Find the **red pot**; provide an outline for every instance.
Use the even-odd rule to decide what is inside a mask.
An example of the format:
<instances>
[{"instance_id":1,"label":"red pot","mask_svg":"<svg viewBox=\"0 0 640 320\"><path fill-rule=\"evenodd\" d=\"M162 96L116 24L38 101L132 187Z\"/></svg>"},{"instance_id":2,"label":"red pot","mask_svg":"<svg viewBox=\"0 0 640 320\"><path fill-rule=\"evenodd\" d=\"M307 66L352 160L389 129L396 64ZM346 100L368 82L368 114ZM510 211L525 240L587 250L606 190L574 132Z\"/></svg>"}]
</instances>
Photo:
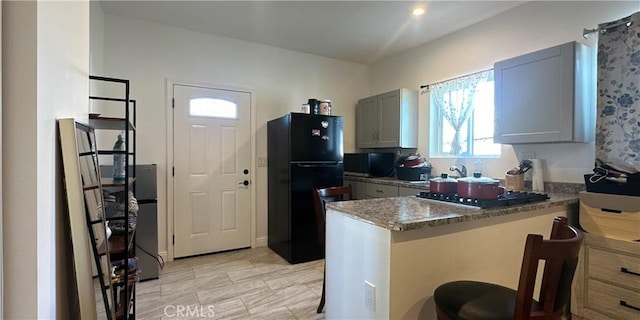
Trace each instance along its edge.
<instances>
[{"instance_id":1,"label":"red pot","mask_svg":"<svg viewBox=\"0 0 640 320\"><path fill-rule=\"evenodd\" d=\"M474 173L474 177L469 177L458 179L457 188L457 195L464 198L469 198L483 200L497 199L499 195L503 194L505 191L504 187L499 187L499 181L485 177L481 177L479 173Z\"/></svg>"},{"instance_id":2,"label":"red pot","mask_svg":"<svg viewBox=\"0 0 640 320\"><path fill-rule=\"evenodd\" d=\"M430 192L435 193L449 195L457 193L457 179L449 178L447 173L442 173L440 177L436 178L430 179L429 188L430 186Z\"/></svg>"},{"instance_id":3,"label":"red pot","mask_svg":"<svg viewBox=\"0 0 640 320\"><path fill-rule=\"evenodd\" d=\"M403 163L404 167L419 167L424 165L425 161L426 160L422 157L418 156L410 156L406 158Z\"/></svg>"}]
</instances>

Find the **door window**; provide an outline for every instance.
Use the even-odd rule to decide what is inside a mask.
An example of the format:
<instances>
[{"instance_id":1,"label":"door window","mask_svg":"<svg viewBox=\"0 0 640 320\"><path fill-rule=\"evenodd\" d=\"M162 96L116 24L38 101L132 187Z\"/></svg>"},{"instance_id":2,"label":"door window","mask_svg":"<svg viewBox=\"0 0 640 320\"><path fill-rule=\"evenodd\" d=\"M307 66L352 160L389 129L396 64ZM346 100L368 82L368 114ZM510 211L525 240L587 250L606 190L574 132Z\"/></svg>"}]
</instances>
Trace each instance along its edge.
<instances>
[{"instance_id":1,"label":"door window","mask_svg":"<svg viewBox=\"0 0 640 320\"><path fill-rule=\"evenodd\" d=\"M238 119L237 104L228 100L208 98L196 98L194 99L190 99L189 104L189 112L191 117L208 117L232 119Z\"/></svg>"}]
</instances>

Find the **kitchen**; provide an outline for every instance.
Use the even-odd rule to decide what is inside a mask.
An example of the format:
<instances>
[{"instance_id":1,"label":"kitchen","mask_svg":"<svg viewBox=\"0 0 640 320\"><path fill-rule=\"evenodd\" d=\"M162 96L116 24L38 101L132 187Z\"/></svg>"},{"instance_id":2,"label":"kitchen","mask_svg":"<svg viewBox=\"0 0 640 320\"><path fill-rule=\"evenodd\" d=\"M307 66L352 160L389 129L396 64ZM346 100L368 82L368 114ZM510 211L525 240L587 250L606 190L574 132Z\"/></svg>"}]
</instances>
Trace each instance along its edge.
<instances>
[{"instance_id":1,"label":"kitchen","mask_svg":"<svg viewBox=\"0 0 640 320\"><path fill-rule=\"evenodd\" d=\"M592 28L600 23L617 19L638 10L637 2L624 2L528 2L454 33L398 55L386 58L369 65L343 61L200 33L127 17L91 5L91 74L117 75L134 81L136 98L140 101L140 140L145 141L139 151L141 162L158 163L158 172L169 172L170 165L167 159L168 137L166 79L252 88L259 102L254 114L253 134L256 138L253 156L255 163L266 156L266 122L286 113L299 110L300 103L311 97L332 98L334 114L343 116L345 121L344 152L355 151L355 103L361 98L399 88L414 88L489 68L496 61L571 41L579 41L594 47L595 37L582 38L582 28ZM520 146L502 145L500 158L483 160L485 176L499 178L518 161L518 154L533 151L537 158L546 159L545 181L557 182L582 183L582 175L593 170L594 143L564 143ZM265 246L267 231L267 167L257 166L254 178L254 225L253 246ZM170 188L164 175L158 180L159 250L166 258L171 256L170 234L172 217L167 210ZM418 152L427 155L429 148L429 114L422 107L418 114ZM430 159L436 174L447 171L454 159ZM424 105L425 95L420 95L420 106ZM11 162L5 162L5 169L11 169Z\"/></svg>"},{"instance_id":2,"label":"kitchen","mask_svg":"<svg viewBox=\"0 0 640 320\"><path fill-rule=\"evenodd\" d=\"M253 87L260 102L255 111L255 159L266 158L266 122L289 112L300 110L300 105L312 97L332 99L334 115L344 116L344 152L355 152L355 105L360 98L400 88L414 88L489 68L497 61L574 40L594 46L596 37L581 39L583 28L627 16L637 8L635 2L576 2L544 3L530 2L430 43L367 66L238 41L153 23L104 12L101 26L99 8L93 12L98 16L91 40L96 48L104 47L102 70L97 58L94 62L97 73L117 74L136 82L135 97L144 102L139 109L140 141L156 141L152 144L143 144L139 151L141 162L158 162L158 172L166 172L170 167L166 161L168 143L166 126L168 115L159 107L166 105L166 96L156 93L166 91L165 79L187 79L195 83L225 83L233 87ZM546 162L545 181L582 183L584 174L593 170L593 143L563 143L519 146L502 145L501 158L483 159L484 174L489 177L500 178L518 162L518 153L533 152ZM258 166L255 173L255 245L266 245L267 168ZM159 235L171 229L172 218L166 210L169 190L165 179L158 179ZM418 113L418 152L427 156L429 148L429 113L422 106ZM434 175L447 171L455 159L429 159L435 168ZM168 236L159 238L159 252L169 255ZM419 95L419 105L424 106L427 95ZM211 60L207 52L215 52L219 58ZM182 50L190 47L199 48L191 51ZM149 57L148 52L158 53Z\"/></svg>"}]
</instances>

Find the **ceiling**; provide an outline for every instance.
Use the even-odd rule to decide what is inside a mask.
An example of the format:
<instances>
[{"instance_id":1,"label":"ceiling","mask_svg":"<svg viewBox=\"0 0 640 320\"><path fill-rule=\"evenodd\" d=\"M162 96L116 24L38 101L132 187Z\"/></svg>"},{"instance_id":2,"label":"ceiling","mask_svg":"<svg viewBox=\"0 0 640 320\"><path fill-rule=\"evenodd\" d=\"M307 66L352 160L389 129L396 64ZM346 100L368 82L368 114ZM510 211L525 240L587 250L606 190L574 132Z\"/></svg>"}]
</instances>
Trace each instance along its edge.
<instances>
[{"instance_id":1,"label":"ceiling","mask_svg":"<svg viewBox=\"0 0 640 320\"><path fill-rule=\"evenodd\" d=\"M358 63L367 64L423 44L510 9L525 1L108 1L104 0L100 2L105 13L125 16L246 41ZM426 13L418 17L412 15L411 11L417 5L426 6Z\"/></svg>"}]
</instances>

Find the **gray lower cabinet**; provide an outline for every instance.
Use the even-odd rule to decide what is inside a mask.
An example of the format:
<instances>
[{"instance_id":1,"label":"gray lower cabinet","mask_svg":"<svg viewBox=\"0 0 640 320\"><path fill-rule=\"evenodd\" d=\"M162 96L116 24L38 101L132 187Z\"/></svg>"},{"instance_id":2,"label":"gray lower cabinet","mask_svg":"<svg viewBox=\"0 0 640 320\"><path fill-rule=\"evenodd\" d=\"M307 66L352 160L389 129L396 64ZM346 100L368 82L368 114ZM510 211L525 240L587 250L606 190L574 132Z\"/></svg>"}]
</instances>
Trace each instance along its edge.
<instances>
[{"instance_id":1,"label":"gray lower cabinet","mask_svg":"<svg viewBox=\"0 0 640 320\"><path fill-rule=\"evenodd\" d=\"M366 98L360 99L356 107L356 146L359 148L391 148L395 147L406 148L417 148L417 142L418 91L403 88Z\"/></svg>"},{"instance_id":2,"label":"gray lower cabinet","mask_svg":"<svg viewBox=\"0 0 640 320\"><path fill-rule=\"evenodd\" d=\"M351 185L352 187L352 192L354 199L354 200L365 199L365 182L363 182L347 179L345 177L343 185L344 183L345 187L347 185Z\"/></svg>"},{"instance_id":3,"label":"gray lower cabinet","mask_svg":"<svg viewBox=\"0 0 640 320\"><path fill-rule=\"evenodd\" d=\"M565 44L534 52L495 63L494 68L495 94L495 122L494 141L502 144L569 142L588 142L593 140L595 124L595 64L592 50L576 42L570 42Z\"/></svg>"},{"instance_id":4,"label":"gray lower cabinet","mask_svg":"<svg viewBox=\"0 0 640 320\"><path fill-rule=\"evenodd\" d=\"M351 185L354 198L354 200L377 198L405 196L414 196L422 191L426 191L426 188L415 187L417 188L369 182L365 182L347 178L344 178L344 185Z\"/></svg>"},{"instance_id":5,"label":"gray lower cabinet","mask_svg":"<svg viewBox=\"0 0 640 320\"><path fill-rule=\"evenodd\" d=\"M426 191L427 190L418 188L402 187L398 187L398 195L402 197L403 196L414 196L422 191Z\"/></svg>"},{"instance_id":6,"label":"gray lower cabinet","mask_svg":"<svg viewBox=\"0 0 640 320\"><path fill-rule=\"evenodd\" d=\"M398 186L387 185L374 183L365 183L365 199L374 198L398 197Z\"/></svg>"}]
</instances>

